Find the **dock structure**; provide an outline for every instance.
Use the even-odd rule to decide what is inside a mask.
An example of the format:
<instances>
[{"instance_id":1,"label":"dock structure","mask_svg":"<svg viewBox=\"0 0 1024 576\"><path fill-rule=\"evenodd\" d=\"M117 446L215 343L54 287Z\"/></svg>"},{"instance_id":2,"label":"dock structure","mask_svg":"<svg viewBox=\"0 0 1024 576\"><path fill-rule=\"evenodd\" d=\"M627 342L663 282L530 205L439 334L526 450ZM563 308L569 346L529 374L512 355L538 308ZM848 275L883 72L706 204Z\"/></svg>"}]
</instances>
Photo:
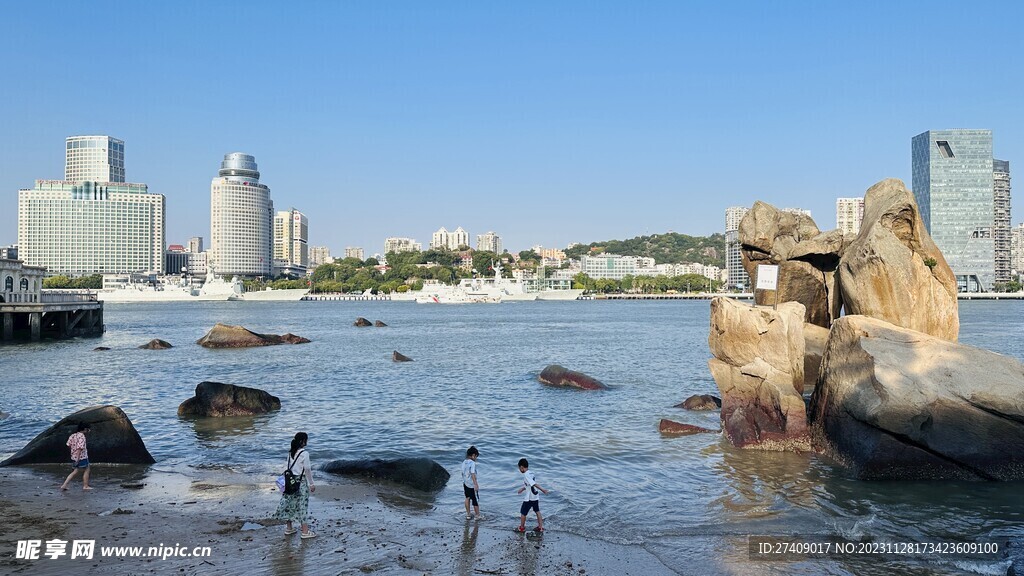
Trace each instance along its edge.
<instances>
[{"instance_id":1,"label":"dock structure","mask_svg":"<svg viewBox=\"0 0 1024 576\"><path fill-rule=\"evenodd\" d=\"M588 299L607 300L709 300L718 296L724 296L738 300L753 300L753 294L749 293L679 293L671 294L665 293L643 294L614 294L601 294L589 295Z\"/></svg>"},{"instance_id":2,"label":"dock structure","mask_svg":"<svg viewBox=\"0 0 1024 576\"><path fill-rule=\"evenodd\" d=\"M390 294L372 294L368 295L362 294L321 293L316 294L307 294L300 299L306 301L391 301Z\"/></svg>"},{"instance_id":3,"label":"dock structure","mask_svg":"<svg viewBox=\"0 0 1024 576\"><path fill-rule=\"evenodd\" d=\"M46 270L40 267L26 266L20 261L2 259L0 263L0 341L27 340L38 341L45 337L58 339L79 336L98 336L103 334L103 305L94 293L41 289Z\"/></svg>"}]
</instances>

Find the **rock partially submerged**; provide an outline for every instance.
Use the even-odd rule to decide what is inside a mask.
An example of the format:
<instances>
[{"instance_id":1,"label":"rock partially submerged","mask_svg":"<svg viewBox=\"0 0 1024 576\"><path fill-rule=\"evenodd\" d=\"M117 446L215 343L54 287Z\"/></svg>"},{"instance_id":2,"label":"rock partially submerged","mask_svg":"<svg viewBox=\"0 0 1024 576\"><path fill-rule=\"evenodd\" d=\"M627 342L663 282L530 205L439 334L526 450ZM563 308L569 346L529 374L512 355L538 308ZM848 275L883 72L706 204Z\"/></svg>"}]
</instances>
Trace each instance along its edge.
<instances>
[{"instance_id":1,"label":"rock partially submerged","mask_svg":"<svg viewBox=\"0 0 1024 576\"><path fill-rule=\"evenodd\" d=\"M824 354L820 382L812 398L810 412L816 444L827 453L849 465L860 479L919 479L1024 480L1024 364L1015 359L862 316L846 316L834 323Z\"/></svg>"},{"instance_id":2,"label":"rock partially submerged","mask_svg":"<svg viewBox=\"0 0 1024 576\"><path fill-rule=\"evenodd\" d=\"M379 320L377 320L374 322L374 326L377 327L386 327L389 326L385 323Z\"/></svg>"},{"instance_id":3,"label":"rock partially submerged","mask_svg":"<svg viewBox=\"0 0 1024 576\"><path fill-rule=\"evenodd\" d=\"M365 318L361 317L357 317L357 318L353 325L357 327L369 327L373 325L370 321Z\"/></svg>"},{"instance_id":4,"label":"rock partially submerged","mask_svg":"<svg viewBox=\"0 0 1024 576\"><path fill-rule=\"evenodd\" d=\"M393 355L392 358L393 362L410 362L414 360L402 354L397 351L393 351Z\"/></svg>"},{"instance_id":5,"label":"rock partially submerged","mask_svg":"<svg viewBox=\"0 0 1024 576\"><path fill-rule=\"evenodd\" d=\"M139 346L140 349L157 350L161 350L173 348L171 344L163 340L159 339L153 339L146 344Z\"/></svg>"},{"instance_id":6,"label":"rock partially submerged","mask_svg":"<svg viewBox=\"0 0 1024 576\"><path fill-rule=\"evenodd\" d=\"M722 402L719 398L709 394L702 395L694 395L688 398L683 402L674 407L690 410L699 411L716 410L721 408Z\"/></svg>"},{"instance_id":7,"label":"rock partially submerged","mask_svg":"<svg viewBox=\"0 0 1024 576\"><path fill-rule=\"evenodd\" d=\"M108 347L100 346L95 348L91 351L108 351L111 349Z\"/></svg>"},{"instance_id":8,"label":"rock partially submerged","mask_svg":"<svg viewBox=\"0 0 1024 576\"><path fill-rule=\"evenodd\" d=\"M552 386L563 387L570 387L585 390L602 390L607 389L607 386L591 376L575 371L569 370L559 365L550 365L543 369L538 378L541 383Z\"/></svg>"},{"instance_id":9,"label":"rock partially submerged","mask_svg":"<svg viewBox=\"0 0 1024 576\"><path fill-rule=\"evenodd\" d=\"M873 186L866 192L864 218L860 234L844 253L838 268L838 282L847 315L864 315L955 342L958 337L959 324L956 279L945 259L925 228L913 196L899 179L887 179Z\"/></svg>"},{"instance_id":10,"label":"rock partially submerged","mask_svg":"<svg viewBox=\"0 0 1024 576\"><path fill-rule=\"evenodd\" d=\"M377 480L383 480L408 486L426 492L435 492L444 488L451 475L437 462L428 458L401 458L390 460L373 459L359 460L337 460L327 463L322 469L326 472L347 476L353 476Z\"/></svg>"},{"instance_id":11,"label":"rock partially submerged","mask_svg":"<svg viewBox=\"0 0 1024 576\"><path fill-rule=\"evenodd\" d=\"M107 405L87 408L69 415L40 434L14 455L2 462L0 466L31 464L65 464L70 462L70 451L66 444L68 437L76 431L79 423L88 423L91 429L87 437L90 463L147 464L156 463L146 448L142 439L125 413L117 406Z\"/></svg>"},{"instance_id":12,"label":"rock partially submerged","mask_svg":"<svg viewBox=\"0 0 1024 576\"><path fill-rule=\"evenodd\" d=\"M233 348L256 347L283 344L298 344L311 342L308 339L288 333L282 336L270 334L261 334L253 332L241 326L234 326L217 323L210 331L195 343L208 348Z\"/></svg>"},{"instance_id":13,"label":"rock partially submerged","mask_svg":"<svg viewBox=\"0 0 1024 576\"><path fill-rule=\"evenodd\" d=\"M666 419L662 419L659 424L659 432L668 435L690 435L702 433L717 433L721 431L714 430L693 425L681 423Z\"/></svg>"},{"instance_id":14,"label":"rock partially submerged","mask_svg":"<svg viewBox=\"0 0 1024 576\"><path fill-rule=\"evenodd\" d=\"M207 381L203 381L196 387L195 396L184 401L178 408L177 414L182 417L208 417L249 416L261 414L280 409L281 405L279 398L259 389Z\"/></svg>"},{"instance_id":15,"label":"rock partially submerged","mask_svg":"<svg viewBox=\"0 0 1024 576\"><path fill-rule=\"evenodd\" d=\"M709 335L709 345L714 356L709 362L711 373L721 393L722 402L721 419L726 438L737 447L777 450L806 450L810 448L803 396L804 340L803 334L804 306L796 301L779 304L778 310L741 304L728 298L716 297L711 301L711 327Z\"/></svg>"}]
</instances>

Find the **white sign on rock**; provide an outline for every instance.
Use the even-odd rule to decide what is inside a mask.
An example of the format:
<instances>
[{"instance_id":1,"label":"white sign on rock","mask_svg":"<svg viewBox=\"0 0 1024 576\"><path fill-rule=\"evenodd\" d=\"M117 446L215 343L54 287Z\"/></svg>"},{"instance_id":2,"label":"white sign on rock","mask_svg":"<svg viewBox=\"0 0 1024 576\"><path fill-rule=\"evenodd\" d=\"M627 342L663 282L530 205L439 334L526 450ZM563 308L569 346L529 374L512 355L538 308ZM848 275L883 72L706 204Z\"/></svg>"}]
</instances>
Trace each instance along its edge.
<instances>
[{"instance_id":1,"label":"white sign on rock","mask_svg":"<svg viewBox=\"0 0 1024 576\"><path fill-rule=\"evenodd\" d=\"M762 290L777 290L778 270L778 265L758 265L757 269L756 288Z\"/></svg>"}]
</instances>

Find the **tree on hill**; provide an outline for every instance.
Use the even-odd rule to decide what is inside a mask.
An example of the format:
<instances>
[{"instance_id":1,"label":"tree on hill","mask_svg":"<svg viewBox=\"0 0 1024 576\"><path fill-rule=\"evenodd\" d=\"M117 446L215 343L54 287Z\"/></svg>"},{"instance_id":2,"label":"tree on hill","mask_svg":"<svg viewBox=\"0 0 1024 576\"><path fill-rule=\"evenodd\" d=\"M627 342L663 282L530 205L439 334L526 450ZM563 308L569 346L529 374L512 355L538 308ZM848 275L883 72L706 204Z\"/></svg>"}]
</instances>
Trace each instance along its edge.
<instances>
[{"instance_id":1,"label":"tree on hill","mask_svg":"<svg viewBox=\"0 0 1024 576\"><path fill-rule=\"evenodd\" d=\"M723 234L713 234L708 237L691 236L673 232L648 236L641 236L626 240L611 240L600 242L594 242L588 245L578 245L564 251L568 257L577 259L584 255L601 253L654 258L656 263L697 263L724 267L725 247L725 238Z\"/></svg>"}]
</instances>

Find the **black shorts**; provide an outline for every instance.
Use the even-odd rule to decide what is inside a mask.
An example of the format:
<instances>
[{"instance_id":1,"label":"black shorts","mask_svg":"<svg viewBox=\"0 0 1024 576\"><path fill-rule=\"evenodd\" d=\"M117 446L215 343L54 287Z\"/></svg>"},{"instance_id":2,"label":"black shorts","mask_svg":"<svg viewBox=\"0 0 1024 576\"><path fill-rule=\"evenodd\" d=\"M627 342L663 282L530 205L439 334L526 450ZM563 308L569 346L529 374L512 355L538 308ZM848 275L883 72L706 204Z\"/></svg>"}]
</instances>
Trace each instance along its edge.
<instances>
[{"instance_id":1,"label":"black shorts","mask_svg":"<svg viewBox=\"0 0 1024 576\"><path fill-rule=\"evenodd\" d=\"M470 500L473 506L479 506L476 491L474 488L464 485L464 493L466 498Z\"/></svg>"},{"instance_id":2,"label":"black shorts","mask_svg":"<svg viewBox=\"0 0 1024 576\"><path fill-rule=\"evenodd\" d=\"M526 516L531 509L539 514L539 500L532 500L530 501L524 501L521 506L520 512L521 516Z\"/></svg>"}]
</instances>

